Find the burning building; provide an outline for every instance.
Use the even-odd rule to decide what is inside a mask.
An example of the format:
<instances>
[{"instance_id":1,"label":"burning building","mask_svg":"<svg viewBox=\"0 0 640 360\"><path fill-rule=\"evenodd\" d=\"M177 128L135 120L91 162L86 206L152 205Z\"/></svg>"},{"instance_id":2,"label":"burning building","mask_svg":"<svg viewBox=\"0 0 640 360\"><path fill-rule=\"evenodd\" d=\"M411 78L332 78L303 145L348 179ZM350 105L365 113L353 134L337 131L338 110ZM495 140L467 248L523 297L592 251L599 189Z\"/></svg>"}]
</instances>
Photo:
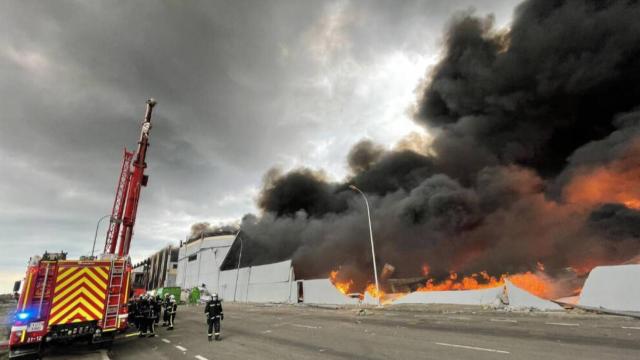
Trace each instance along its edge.
<instances>
[{"instance_id":1,"label":"burning building","mask_svg":"<svg viewBox=\"0 0 640 360\"><path fill-rule=\"evenodd\" d=\"M153 254L148 258L134 265L132 280L132 287L138 289L151 290L166 287L171 287L176 286L176 282L178 261L178 248L172 246L168 246Z\"/></svg>"},{"instance_id":2,"label":"burning building","mask_svg":"<svg viewBox=\"0 0 640 360\"><path fill-rule=\"evenodd\" d=\"M229 301L254 302L296 302L296 282L291 260L283 259L266 263L260 263L249 255L255 252L247 250L253 248L253 243L235 228L207 228L190 236L185 242L180 245L177 270L177 285L186 290L196 287L217 294L223 299Z\"/></svg>"},{"instance_id":3,"label":"burning building","mask_svg":"<svg viewBox=\"0 0 640 360\"><path fill-rule=\"evenodd\" d=\"M355 184L367 194L370 202L378 269L386 263L393 264L396 278L423 278L423 282L413 286L421 290L483 288L509 277L549 299L574 294L593 266L622 263L640 253L640 187L636 186L640 173L640 33L640 3L631 1L525 1L517 7L509 29L495 29L491 17L478 17L467 11L454 16L444 34L444 50L438 64L424 77L413 108L416 122L424 126L432 137L425 141L411 137L389 150L365 140L355 145L347 157L352 174L342 182L332 182L313 170L301 168L285 173L275 170L267 172L258 201L262 214L245 216L240 227L252 242L243 257L255 264L291 259L299 278L325 278L338 269L337 281L350 283L348 291L363 291L372 281L367 222L363 201L347 185Z\"/></svg>"},{"instance_id":4,"label":"burning building","mask_svg":"<svg viewBox=\"0 0 640 360\"><path fill-rule=\"evenodd\" d=\"M184 289L189 289L195 287L202 287L203 283L209 289L218 289L220 278L220 267L237 236L237 230L227 229L204 229L192 235L184 242L180 243L177 265L177 285Z\"/></svg>"}]
</instances>

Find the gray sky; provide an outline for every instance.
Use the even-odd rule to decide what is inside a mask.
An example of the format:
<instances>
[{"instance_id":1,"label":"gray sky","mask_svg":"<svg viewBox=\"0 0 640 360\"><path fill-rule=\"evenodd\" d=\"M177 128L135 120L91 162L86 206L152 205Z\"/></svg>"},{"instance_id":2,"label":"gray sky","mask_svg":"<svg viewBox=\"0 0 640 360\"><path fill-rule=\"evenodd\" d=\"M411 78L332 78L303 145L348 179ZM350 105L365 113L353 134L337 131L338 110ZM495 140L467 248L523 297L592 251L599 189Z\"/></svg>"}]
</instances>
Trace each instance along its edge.
<instances>
[{"instance_id":1,"label":"gray sky","mask_svg":"<svg viewBox=\"0 0 640 360\"><path fill-rule=\"evenodd\" d=\"M254 200L265 172L276 165L285 170L300 166L322 169L336 181L347 174L345 157L352 144L365 137L389 147L413 131L424 132L408 115L416 87L440 54L443 28L454 12L474 8L477 15L494 14L498 26L507 26L517 0L403 1L144 1L5 1L0 2L0 275L0 293L10 290L11 283L23 276L28 257L45 251L67 250L73 258L90 251L97 219L110 212L124 145L134 148L147 96L158 99L148 158L149 186L143 190L131 253L134 261L185 237L192 223L204 220L214 224L238 219L247 212L255 212ZM100 233L97 246L100 250L104 243L104 231Z\"/></svg>"}]
</instances>

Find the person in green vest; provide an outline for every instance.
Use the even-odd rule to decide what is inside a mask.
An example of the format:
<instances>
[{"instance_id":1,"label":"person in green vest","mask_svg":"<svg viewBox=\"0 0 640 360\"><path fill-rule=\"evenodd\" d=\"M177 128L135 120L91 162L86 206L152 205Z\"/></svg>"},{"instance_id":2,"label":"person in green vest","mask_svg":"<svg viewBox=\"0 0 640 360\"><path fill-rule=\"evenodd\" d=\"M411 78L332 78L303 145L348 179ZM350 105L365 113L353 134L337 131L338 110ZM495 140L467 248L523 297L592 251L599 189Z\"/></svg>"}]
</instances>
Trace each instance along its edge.
<instances>
[{"instance_id":1,"label":"person in green vest","mask_svg":"<svg viewBox=\"0 0 640 360\"><path fill-rule=\"evenodd\" d=\"M201 294L200 295L200 290L196 287L194 287L191 292L189 298L189 303L191 304L195 304L199 303Z\"/></svg>"}]
</instances>

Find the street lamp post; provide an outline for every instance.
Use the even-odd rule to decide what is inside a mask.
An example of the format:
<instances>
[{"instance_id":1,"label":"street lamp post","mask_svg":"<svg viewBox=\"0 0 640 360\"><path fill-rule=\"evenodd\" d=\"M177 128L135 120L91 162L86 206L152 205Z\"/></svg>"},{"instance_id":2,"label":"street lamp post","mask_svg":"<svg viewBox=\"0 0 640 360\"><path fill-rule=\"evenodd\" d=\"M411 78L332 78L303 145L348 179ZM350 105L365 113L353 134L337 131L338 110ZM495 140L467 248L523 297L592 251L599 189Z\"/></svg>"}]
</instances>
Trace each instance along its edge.
<instances>
[{"instance_id":1,"label":"street lamp post","mask_svg":"<svg viewBox=\"0 0 640 360\"><path fill-rule=\"evenodd\" d=\"M373 263L374 273L374 277L375 281L378 304L380 306L380 291L377 272L376 260L374 246L372 231L372 226L369 206L368 201L364 193L358 188L354 185L349 185L349 188L360 193L364 199L367 211L367 215L368 219L371 247Z\"/></svg>"},{"instance_id":2,"label":"street lamp post","mask_svg":"<svg viewBox=\"0 0 640 360\"><path fill-rule=\"evenodd\" d=\"M95 232L94 237L94 239L91 254L92 259L94 255L94 254L97 237L99 226L102 221L107 218L111 218L111 213L100 218L97 223Z\"/></svg>"},{"instance_id":3,"label":"street lamp post","mask_svg":"<svg viewBox=\"0 0 640 360\"><path fill-rule=\"evenodd\" d=\"M240 250L238 263L237 268L235 285L234 292L234 303L236 300L237 286L238 284L239 270L241 262L242 252L243 246L242 237L239 237L240 243Z\"/></svg>"}]
</instances>

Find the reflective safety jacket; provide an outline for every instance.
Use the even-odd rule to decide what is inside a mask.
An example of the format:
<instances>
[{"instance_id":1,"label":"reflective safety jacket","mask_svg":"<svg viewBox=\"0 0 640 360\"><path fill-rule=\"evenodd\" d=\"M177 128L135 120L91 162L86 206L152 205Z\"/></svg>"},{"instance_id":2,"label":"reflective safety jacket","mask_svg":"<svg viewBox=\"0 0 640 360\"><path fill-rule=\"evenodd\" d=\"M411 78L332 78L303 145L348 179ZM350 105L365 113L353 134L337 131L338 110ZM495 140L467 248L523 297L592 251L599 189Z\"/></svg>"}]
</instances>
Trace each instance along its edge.
<instances>
[{"instance_id":1,"label":"reflective safety jacket","mask_svg":"<svg viewBox=\"0 0 640 360\"><path fill-rule=\"evenodd\" d=\"M204 311L207 316L208 319L212 319L218 316L223 317L223 312L222 308L221 303L219 300L215 301L213 300L209 300L211 301L208 301L205 307Z\"/></svg>"}]
</instances>

